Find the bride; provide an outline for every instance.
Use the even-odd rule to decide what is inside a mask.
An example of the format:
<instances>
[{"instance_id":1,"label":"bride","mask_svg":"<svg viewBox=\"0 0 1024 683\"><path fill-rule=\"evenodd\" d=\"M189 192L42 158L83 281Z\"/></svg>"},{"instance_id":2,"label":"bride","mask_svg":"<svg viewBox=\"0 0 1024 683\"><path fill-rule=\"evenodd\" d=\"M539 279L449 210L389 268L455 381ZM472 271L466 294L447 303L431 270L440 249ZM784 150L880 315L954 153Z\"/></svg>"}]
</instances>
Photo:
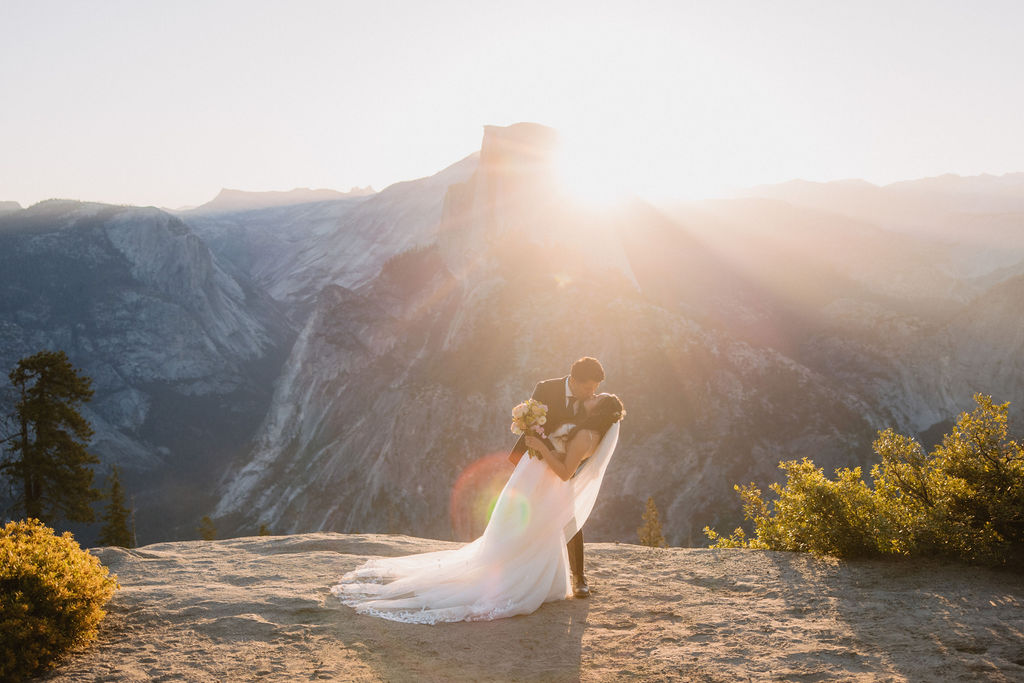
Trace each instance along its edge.
<instances>
[{"instance_id":1,"label":"bride","mask_svg":"<svg viewBox=\"0 0 1024 683\"><path fill-rule=\"evenodd\" d=\"M342 602L363 613L403 622L431 624L442 622L489 620L534 612L543 602L566 599L572 595L566 543L584 524L594 505L607 465L617 443L620 421L625 414L621 401L614 394L600 393L585 401L577 423L564 424L549 436L551 446L538 437L527 437L527 444L539 457L522 457L498 498L482 536L461 548L399 557L375 558L342 576L341 582L330 589Z\"/></svg>"}]
</instances>

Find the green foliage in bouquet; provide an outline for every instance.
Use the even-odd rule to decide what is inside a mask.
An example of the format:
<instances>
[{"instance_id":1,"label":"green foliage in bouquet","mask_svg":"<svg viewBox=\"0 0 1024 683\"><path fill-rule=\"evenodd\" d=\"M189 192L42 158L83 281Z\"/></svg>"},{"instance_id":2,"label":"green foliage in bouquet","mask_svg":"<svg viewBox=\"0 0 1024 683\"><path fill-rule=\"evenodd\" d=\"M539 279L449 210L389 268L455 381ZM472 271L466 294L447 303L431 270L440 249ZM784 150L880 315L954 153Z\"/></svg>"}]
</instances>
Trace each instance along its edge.
<instances>
[{"instance_id":1,"label":"green foliage in bouquet","mask_svg":"<svg viewBox=\"0 0 1024 683\"><path fill-rule=\"evenodd\" d=\"M917 441L888 429L880 432L872 447L882 460L871 469L872 487L863 482L860 468L836 470L836 479L829 479L809 459L779 463L787 475L786 485L772 484L770 488L778 498L768 503L754 484L735 487L741 496L745 518L753 522L755 536L751 538L740 528L725 538L706 526L704 532L716 548L739 547L800 551L843 557L859 557L884 555L948 557L975 564L1019 566L1024 559L1024 447L1007 439L1009 403L993 404L990 396L975 394L976 410L960 415L951 433L928 455Z\"/></svg>"},{"instance_id":2,"label":"green foliage in bouquet","mask_svg":"<svg viewBox=\"0 0 1024 683\"><path fill-rule=\"evenodd\" d=\"M59 536L37 519L30 518L22 521L8 523L0 532L0 680L18 680L37 674L70 648L88 643L96 636L98 624L106 613L100 608L110 599L119 583L95 557L81 548L68 531Z\"/></svg>"}]
</instances>

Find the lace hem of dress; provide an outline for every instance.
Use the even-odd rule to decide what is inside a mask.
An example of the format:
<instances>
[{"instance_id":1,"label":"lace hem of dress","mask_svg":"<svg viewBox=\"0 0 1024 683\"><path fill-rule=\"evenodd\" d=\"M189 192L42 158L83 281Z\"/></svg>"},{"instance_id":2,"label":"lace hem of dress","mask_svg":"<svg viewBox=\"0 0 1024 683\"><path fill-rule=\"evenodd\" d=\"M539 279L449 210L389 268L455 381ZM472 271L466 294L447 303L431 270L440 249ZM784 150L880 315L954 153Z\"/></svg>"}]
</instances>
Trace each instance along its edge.
<instances>
[{"instance_id":1,"label":"lace hem of dress","mask_svg":"<svg viewBox=\"0 0 1024 683\"><path fill-rule=\"evenodd\" d=\"M354 608L358 613L404 623L431 625L444 622L449 623L463 621L488 621L518 614L516 601L509 599L503 603L486 608L476 607L460 607L411 610L393 609L378 609L362 603L366 599L347 593L347 586L339 584L329 589L344 604Z\"/></svg>"}]
</instances>

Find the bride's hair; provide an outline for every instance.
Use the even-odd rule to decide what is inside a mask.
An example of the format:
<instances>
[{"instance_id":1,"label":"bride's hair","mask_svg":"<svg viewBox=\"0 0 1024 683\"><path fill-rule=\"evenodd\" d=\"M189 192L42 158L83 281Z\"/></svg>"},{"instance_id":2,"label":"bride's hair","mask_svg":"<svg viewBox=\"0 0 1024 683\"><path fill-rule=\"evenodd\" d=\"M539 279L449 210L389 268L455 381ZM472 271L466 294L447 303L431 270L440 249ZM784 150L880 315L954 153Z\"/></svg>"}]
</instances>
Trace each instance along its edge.
<instances>
[{"instance_id":1,"label":"bride's hair","mask_svg":"<svg viewBox=\"0 0 1024 683\"><path fill-rule=\"evenodd\" d=\"M571 440L580 430L587 429L597 431L602 438L611 425L623 419L626 414L622 401L615 394L602 394L591 412L569 432L567 442Z\"/></svg>"}]
</instances>

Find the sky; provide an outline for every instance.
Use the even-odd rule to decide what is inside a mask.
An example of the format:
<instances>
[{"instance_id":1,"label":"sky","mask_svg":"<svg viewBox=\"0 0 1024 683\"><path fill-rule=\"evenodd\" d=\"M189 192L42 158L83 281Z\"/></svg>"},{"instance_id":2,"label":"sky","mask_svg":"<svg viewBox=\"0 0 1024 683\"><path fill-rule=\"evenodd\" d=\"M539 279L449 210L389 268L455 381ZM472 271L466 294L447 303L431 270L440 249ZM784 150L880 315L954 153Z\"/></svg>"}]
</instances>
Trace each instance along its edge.
<instances>
[{"instance_id":1,"label":"sky","mask_svg":"<svg viewBox=\"0 0 1024 683\"><path fill-rule=\"evenodd\" d=\"M816 182L859 177L879 184L946 173L966 174L1024 172L1024 88L1022 84L1024 3L1013 1L828 0L507 2L435 0L430 2L267 0L92 0L0 0L0 198L26 206L53 197L170 208L203 204L224 188L254 191L387 185L435 173L480 148L484 126L532 121L555 127L563 140L565 177L584 194L634 193L653 199L719 197L741 187L800 178Z\"/></svg>"}]
</instances>

